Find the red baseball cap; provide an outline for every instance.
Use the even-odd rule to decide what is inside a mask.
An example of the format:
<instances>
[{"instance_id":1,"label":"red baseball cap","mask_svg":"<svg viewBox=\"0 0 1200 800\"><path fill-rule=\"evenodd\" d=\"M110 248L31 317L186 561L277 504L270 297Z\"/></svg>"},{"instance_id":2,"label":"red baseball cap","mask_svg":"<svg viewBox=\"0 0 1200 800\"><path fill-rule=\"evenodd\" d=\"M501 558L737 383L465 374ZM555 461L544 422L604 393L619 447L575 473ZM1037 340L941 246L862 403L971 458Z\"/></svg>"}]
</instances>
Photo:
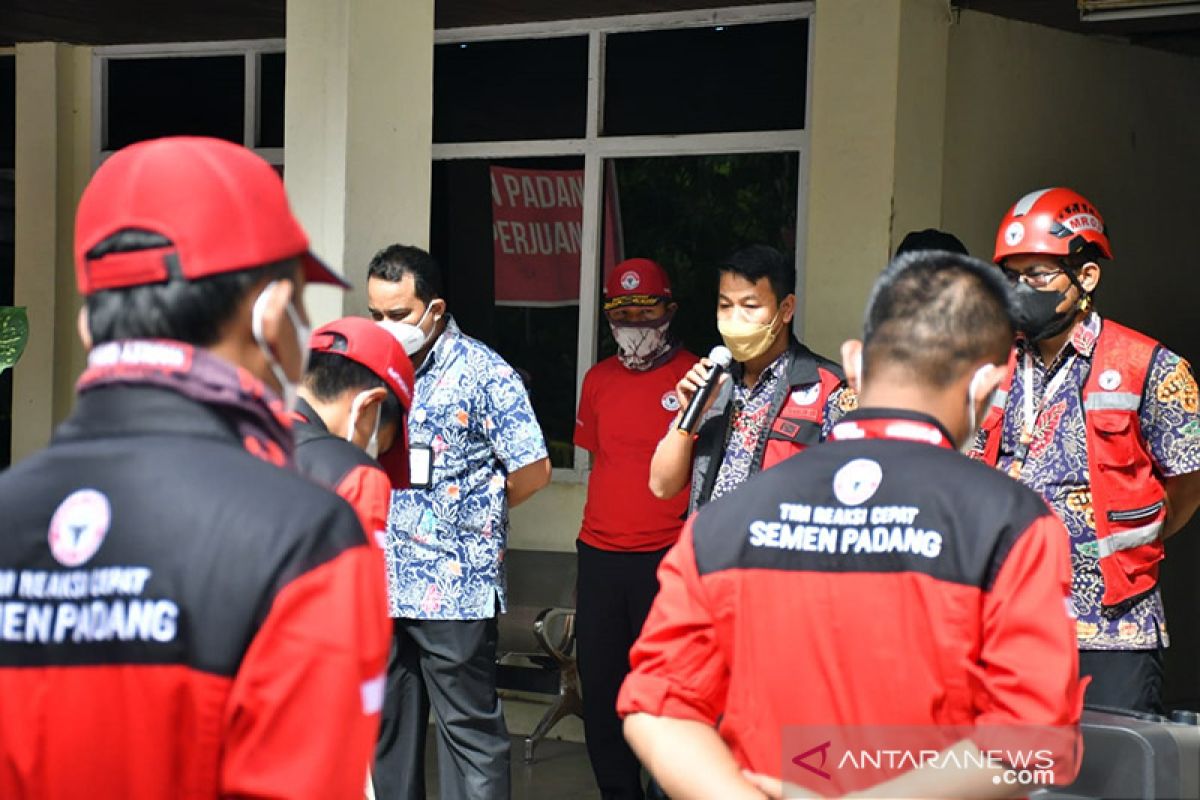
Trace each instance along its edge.
<instances>
[{"instance_id":1,"label":"red baseball cap","mask_svg":"<svg viewBox=\"0 0 1200 800\"><path fill-rule=\"evenodd\" d=\"M669 279L665 271L658 263L646 258L633 258L623 261L612 268L605 282L605 297L604 310L630 305L647 306L670 300L672 296Z\"/></svg>"},{"instance_id":2,"label":"red baseball cap","mask_svg":"<svg viewBox=\"0 0 1200 800\"><path fill-rule=\"evenodd\" d=\"M390 332L371 320L359 317L346 317L327 324L314 331L310 340L311 351L335 353L362 365L381 379L399 400L405 412L410 410L413 398L414 370L411 360L396 337ZM409 484L409 456L405 424L400 424L391 448L378 455L378 461L395 489L407 488Z\"/></svg>"},{"instance_id":3,"label":"red baseball cap","mask_svg":"<svg viewBox=\"0 0 1200 800\"><path fill-rule=\"evenodd\" d=\"M349 283L310 253L308 238L292 213L280 177L268 163L248 149L228 141L203 137L168 137L135 143L115 153L101 165L84 191L77 210L75 230L75 260L79 292L85 296L102 290L165 282L173 278L191 280L270 264L292 258L301 260L307 281L349 287ZM95 246L126 229L145 231L167 238L171 245L152 249L88 256Z\"/></svg>"}]
</instances>

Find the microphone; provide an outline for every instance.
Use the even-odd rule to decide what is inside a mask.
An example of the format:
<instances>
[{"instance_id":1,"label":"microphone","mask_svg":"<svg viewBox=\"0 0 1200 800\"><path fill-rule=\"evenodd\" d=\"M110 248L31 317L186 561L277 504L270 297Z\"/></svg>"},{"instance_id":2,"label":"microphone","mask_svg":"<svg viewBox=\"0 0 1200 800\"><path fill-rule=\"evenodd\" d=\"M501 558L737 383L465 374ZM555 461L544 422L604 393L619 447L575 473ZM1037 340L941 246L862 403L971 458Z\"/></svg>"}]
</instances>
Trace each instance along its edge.
<instances>
[{"instance_id":1,"label":"microphone","mask_svg":"<svg viewBox=\"0 0 1200 800\"><path fill-rule=\"evenodd\" d=\"M707 379L699 388L690 401L677 427L678 432L689 435L693 434L700 420L701 414L714 390L718 386L721 376L728 368L733 360L731 351L723 346L716 346L710 352L708 358L711 363Z\"/></svg>"}]
</instances>

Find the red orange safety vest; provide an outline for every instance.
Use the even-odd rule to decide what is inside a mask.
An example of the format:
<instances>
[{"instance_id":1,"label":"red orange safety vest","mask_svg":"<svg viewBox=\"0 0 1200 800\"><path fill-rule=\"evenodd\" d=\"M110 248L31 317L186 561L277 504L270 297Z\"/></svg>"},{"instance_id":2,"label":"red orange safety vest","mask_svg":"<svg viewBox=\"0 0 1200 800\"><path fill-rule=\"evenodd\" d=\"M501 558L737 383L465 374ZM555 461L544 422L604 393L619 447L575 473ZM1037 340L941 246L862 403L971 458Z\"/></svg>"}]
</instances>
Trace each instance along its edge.
<instances>
[{"instance_id":1,"label":"red orange safety vest","mask_svg":"<svg viewBox=\"0 0 1200 800\"><path fill-rule=\"evenodd\" d=\"M1166 515L1166 493L1142 433L1138 414L1150 366L1160 344L1149 337L1105 319L1093 352L1091 367L1082 392L1085 421L1088 468L1099 553L1099 564L1105 588L1102 604L1113 607L1151 591L1158 583L1158 563L1163 557L1162 530ZM1006 376L981 427L986 437L981 459L994 467L998 461L1003 428L1002 423L1015 368L1015 353Z\"/></svg>"}]
</instances>

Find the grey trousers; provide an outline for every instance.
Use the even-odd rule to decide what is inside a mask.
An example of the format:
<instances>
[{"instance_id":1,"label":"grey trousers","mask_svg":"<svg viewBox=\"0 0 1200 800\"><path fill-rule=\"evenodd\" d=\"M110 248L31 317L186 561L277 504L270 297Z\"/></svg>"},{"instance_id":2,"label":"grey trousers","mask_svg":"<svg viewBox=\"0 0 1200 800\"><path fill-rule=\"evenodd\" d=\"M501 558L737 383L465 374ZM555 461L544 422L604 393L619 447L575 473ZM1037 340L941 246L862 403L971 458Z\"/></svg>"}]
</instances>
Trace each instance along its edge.
<instances>
[{"instance_id":1,"label":"grey trousers","mask_svg":"<svg viewBox=\"0 0 1200 800\"><path fill-rule=\"evenodd\" d=\"M424 768L427 723L431 706L438 735L438 779L442 800L510 800L510 743L496 690L497 621L494 617L488 620L462 621L394 620L394 633L373 778L377 800L426 800Z\"/></svg>"}]
</instances>

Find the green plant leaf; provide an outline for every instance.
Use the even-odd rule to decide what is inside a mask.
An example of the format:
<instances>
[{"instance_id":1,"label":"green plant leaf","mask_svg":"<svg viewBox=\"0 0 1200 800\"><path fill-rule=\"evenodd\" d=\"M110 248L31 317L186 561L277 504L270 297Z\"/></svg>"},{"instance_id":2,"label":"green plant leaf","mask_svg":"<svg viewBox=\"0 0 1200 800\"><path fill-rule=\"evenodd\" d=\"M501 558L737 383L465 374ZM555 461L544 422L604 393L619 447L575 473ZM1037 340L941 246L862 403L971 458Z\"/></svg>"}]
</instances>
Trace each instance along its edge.
<instances>
[{"instance_id":1,"label":"green plant leaf","mask_svg":"<svg viewBox=\"0 0 1200 800\"><path fill-rule=\"evenodd\" d=\"M22 355L28 340L29 332L28 320L25 307L0 307L0 373L14 366Z\"/></svg>"}]
</instances>

